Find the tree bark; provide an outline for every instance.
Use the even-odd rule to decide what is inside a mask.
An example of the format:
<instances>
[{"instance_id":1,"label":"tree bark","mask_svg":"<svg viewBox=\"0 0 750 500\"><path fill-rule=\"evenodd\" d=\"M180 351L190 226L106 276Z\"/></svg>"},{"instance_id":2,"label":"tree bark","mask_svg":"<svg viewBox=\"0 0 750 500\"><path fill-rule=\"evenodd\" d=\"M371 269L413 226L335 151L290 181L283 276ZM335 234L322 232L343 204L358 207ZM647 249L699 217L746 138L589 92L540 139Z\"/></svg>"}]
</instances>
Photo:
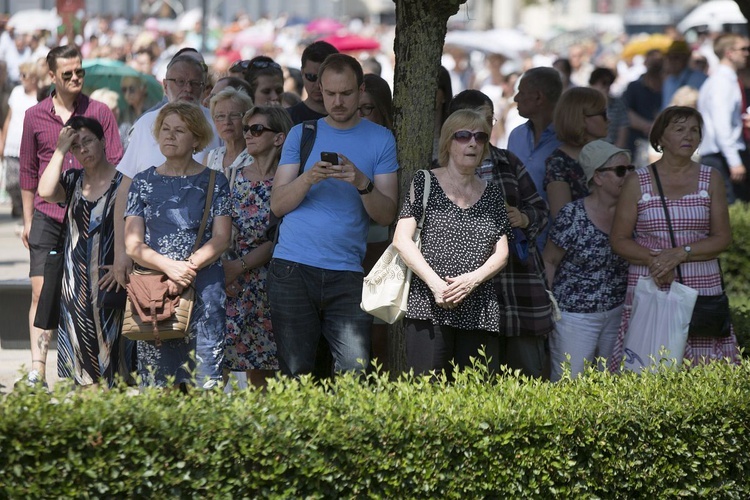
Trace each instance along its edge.
<instances>
[{"instance_id":1,"label":"tree bark","mask_svg":"<svg viewBox=\"0 0 750 500\"><path fill-rule=\"evenodd\" d=\"M394 94L394 125L398 148L398 159L400 167L400 197L402 201L408 191L413 175L417 170L429 168L432 157L435 108L438 74L449 17L455 14L466 0L394 0L396 4L396 20ZM389 328L389 361L392 375L396 376L405 370L405 345L402 325L398 323Z\"/></svg>"}]
</instances>

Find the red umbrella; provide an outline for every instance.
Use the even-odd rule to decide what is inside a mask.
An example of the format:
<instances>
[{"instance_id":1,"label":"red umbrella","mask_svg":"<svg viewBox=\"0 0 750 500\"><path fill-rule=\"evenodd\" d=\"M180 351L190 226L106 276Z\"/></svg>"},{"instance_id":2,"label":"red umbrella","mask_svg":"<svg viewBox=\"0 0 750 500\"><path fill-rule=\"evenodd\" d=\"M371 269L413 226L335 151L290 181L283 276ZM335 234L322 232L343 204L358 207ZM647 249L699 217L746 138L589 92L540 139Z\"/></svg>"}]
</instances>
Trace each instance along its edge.
<instances>
[{"instance_id":1,"label":"red umbrella","mask_svg":"<svg viewBox=\"0 0 750 500\"><path fill-rule=\"evenodd\" d=\"M380 48L380 43L376 39L350 34L343 35L333 35L323 38L323 40L329 43L342 52L358 51L377 50Z\"/></svg>"},{"instance_id":2,"label":"red umbrella","mask_svg":"<svg viewBox=\"0 0 750 500\"><path fill-rule=\"evenodd\" d=\"M333 33L339 30L344 28L345 26L339 22L333 19L327 18L321 18L310 21L306 26L306 31L310 33L326 34Z\"/></svg>"}]
</instances>

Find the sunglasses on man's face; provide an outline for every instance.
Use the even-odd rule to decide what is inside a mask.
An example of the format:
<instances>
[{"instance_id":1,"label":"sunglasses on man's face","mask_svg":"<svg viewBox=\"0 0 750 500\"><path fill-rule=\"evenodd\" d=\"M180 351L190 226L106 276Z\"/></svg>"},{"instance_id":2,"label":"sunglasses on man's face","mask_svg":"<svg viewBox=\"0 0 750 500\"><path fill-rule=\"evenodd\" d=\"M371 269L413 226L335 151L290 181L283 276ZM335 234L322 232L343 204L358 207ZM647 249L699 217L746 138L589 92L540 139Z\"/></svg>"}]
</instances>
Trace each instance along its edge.
<instances>
[{"instance_id":1,"label":"sunglasses on man's face","mask_svg":"<svg viewBox=\"0 0 750 500\"><path fill-rule=\"evenodd\" d=\"M68 81L72 79L74 74L80 79L84 78L86 72L84 68L80 68L73 71L66 71L61 73L61 76L64 81Z\"/></svg>"},{"instance_id":2,"label":"sunglasses on man's face","mask_svg":"<svg viewBox=\"0 0 750 500\"><path fill-rule=\"evenodd\" d=\"M246 135L248 132L254 137L260 137L263 133L267 131L269 132L278 133L278 131L272 129L265 126L261 124L256 124L252 125L243 125L243 131Z\"/></svg>"},{"instance_id":3,"label":"sunglasses on man's face","mask_svg":"<svg viewBox=\"0 0 750 500\"><path fill-rule=\"evenodd\" d=\"M314 73L304 73L304 76L309 82L314 83L318 80L318 75Z\"/></svg>"},{"instance_id":4,"label":"sunglasses on man's face","mask_svg":"<svg viewBox=\"0 0 750 500\"><path fill-rule=\"evenodd\" d=\"M621 178L625 176L626 174L635 170L635 165L619 165L618 166L606 167L597 169L598 173L599 172L613 171L617 177Z\"/></svg>"},{"instance_id":5,"label":"sunglasses on man's face","mask_svg":"<svg viewBox=\"0 0 750 500\"><path fill-rule=\"evenodd\" d=\"M473 132L466 130L459 130L453 134L453 139L460 143L469 143L472 137L474 138L477 144L482 145L488 141L489 137L487 133L481 131L479 132Z\"/></svg>"}]
</instances>

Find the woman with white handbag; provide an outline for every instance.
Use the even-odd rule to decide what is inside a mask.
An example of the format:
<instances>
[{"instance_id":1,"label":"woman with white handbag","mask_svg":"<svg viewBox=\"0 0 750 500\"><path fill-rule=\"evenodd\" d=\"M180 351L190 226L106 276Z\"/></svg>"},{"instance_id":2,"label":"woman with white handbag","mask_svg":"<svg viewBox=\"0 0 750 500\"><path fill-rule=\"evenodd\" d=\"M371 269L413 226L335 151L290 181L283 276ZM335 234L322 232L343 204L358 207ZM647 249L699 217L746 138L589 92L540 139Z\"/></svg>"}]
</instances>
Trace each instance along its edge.
<instances>
[{"instance_id":1,"label":"woman with white handbag","mask_svg":"<svg viewBox=\"0 0 750 500\"><path fill-rule=\"evenodd\" d=\"M476 168L487 153L490 128L484 116L473 110L461 110L452 114L443 125L440 137L438 167L431 171L420 171L415 175L410 192L406 199L395 231L393 244L406 264L413 272L404 324L406 336L407 366L416 373L427 373L433 370L451 372L451 362L460 367L470 366L470 357L476 357L483 345L494 353L500 329L498 300L490 279L506 265L508 258L508 235L511 229L500 188L476 177ZM424 221L420 233L417 225L424 212ZM427 198L423 211L423 195ZM420 235L416 242L415 233Z\"/></svg>"}]
</instances>

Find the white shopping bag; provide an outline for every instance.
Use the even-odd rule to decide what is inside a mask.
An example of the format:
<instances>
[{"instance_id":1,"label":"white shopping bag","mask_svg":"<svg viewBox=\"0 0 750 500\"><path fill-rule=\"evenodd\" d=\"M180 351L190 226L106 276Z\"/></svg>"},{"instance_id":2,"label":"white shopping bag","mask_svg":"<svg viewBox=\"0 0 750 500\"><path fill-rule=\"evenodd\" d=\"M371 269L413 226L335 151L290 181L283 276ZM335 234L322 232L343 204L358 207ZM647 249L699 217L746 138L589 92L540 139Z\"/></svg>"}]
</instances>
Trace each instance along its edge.
<instances>
[{"instance_id":1,"label":"white shopping bag","mask_svg":"<svg viewBox=\"0 0 750 500\"><path fill-rule=\"evenodd\" d=\"M635 289L634 299L628 328L624 340L625 368L632 371L640 372L663 362L670 366L681 366L687 341L690 321L695 303L698 295L697 291L676 281L671 284L669 291L660 291L651 277L640 277Z\"/></svg>"}]
</instances>

